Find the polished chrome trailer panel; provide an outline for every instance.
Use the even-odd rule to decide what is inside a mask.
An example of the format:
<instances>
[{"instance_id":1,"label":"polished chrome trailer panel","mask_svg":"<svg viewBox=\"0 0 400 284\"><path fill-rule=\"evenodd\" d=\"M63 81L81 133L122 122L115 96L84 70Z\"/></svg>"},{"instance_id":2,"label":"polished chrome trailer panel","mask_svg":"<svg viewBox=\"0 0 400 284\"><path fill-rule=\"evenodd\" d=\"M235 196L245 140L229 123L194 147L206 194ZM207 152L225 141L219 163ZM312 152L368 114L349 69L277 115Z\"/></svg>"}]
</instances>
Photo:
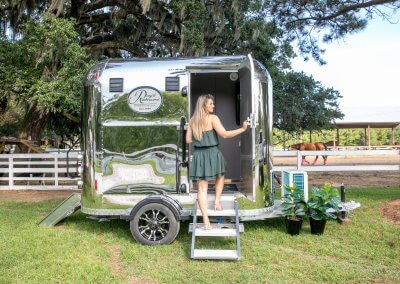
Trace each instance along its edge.
<instances>
[{"instance_id":1,"label":"polished chrome trailer panel","mask_svg":"<svg viewBox=\"0 0 400 284\"><path fill-rule=\"evenodd\" d=\"M272 82L267 70L250 56L146 59L110 60L101 62L92 67L87 74L84 84L84 95L82 101L82 135L83 167L82 212L93 215L115 215L130 209L141 199L153 194L170 194L180 200L190 198L189 192L193 192L193 186L188 180L186 162L191 153L183 142L184 132L183 125L190 119L196 96L206 92L216 92L219 100L225 102L219 105L220 109L232 100L232 107L236 107L236 120L244 120L248 115L251 119L251 128L235 142L238 150L230 150L232 146L221 144L221 149L226 157L236 154L235 172L231 172L237 182L238 192L243 198L238 199L240 209L253 210L272 208L274 204L274 193L271 184L272 163L271 152L272 110ZM204 79L206 83L200 83L200 78ZM213 81L213 85L207 83Z\"/></svg>"}]
</instances>

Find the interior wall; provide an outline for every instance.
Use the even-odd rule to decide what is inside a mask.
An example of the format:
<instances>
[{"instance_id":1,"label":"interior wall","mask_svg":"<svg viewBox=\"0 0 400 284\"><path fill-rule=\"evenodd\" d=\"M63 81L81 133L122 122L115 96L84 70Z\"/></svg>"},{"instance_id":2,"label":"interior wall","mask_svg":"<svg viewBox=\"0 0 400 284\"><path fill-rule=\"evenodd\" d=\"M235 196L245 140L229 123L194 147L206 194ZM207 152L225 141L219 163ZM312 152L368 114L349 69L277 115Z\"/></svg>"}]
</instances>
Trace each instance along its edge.
<instances>
[{"instance_id":1,"label":"interior wall","mask_svg":"<svg viewBox=\"0 0 400 284\"><path fill-rule=\"evenodd\" d=\"M193 113L195 105L199 96L205 94L212 94L215 99L215 108L214 113L218 116L226 130L232 130L239 127L236 123L236 93L239 89L236 85L240 82L230 80L229 75L231 73L195 73L191 75L190 89L191 100L190 115ZM241 179L240 141L241 139L239 135L230 139L224 139L219 136L220 148L227 163L227 171L225 177L228 179Z\"/></svg>"}]
</instances>

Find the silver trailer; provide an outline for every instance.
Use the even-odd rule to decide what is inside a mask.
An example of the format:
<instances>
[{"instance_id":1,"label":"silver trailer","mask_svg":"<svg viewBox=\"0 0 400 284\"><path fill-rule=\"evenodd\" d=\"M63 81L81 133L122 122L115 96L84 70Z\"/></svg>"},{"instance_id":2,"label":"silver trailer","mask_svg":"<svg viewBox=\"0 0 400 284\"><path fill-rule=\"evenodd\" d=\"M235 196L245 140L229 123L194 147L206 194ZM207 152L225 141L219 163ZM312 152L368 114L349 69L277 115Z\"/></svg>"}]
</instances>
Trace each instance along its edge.
<instances>
[{"instance_id":1,"label":"silver trailer","mask_svg":"<svg viewBox=\"0 0 400 284\"><path fill-rule=\"evenodd\" d=\"M82 101L82 148L83 154L81 211L93 218L121 218L129 220L133 237L141 243L150 245L171 243L175 238L180 228L180 221L200 214L196 206L196 186L188 178L188 170L192 149L185 143L185 129L194 109L197 98L203 94L212 94L215 98L215 112L227 130L238 128L246 118L250 118L250 130L232 139L220 139L220 148L227 162L226 182L222 199L223 212L208 211L210 216L237 217L242 221L263 219L279 216L279 206L274 200L274 191L271 183L272 169L272 81L265 67L249 55L245 56L113 60L102 61L90 69L84 81L84 95ZM210 209L214 196L213 183L209 185ZM235 214L234 203L238 208Z\"/></svg>"}]
</instances>

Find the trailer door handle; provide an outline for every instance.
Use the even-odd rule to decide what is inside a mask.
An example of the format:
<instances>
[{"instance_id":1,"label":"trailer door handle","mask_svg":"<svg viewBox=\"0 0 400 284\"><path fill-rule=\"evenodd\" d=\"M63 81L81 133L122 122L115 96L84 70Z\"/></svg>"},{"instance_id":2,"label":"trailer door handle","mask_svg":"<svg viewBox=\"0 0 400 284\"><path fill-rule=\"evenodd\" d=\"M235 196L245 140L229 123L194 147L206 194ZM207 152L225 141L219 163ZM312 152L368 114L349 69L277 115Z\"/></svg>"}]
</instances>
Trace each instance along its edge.
<instances>
[{"instance_id":1,"label":"trailer door handle","mask_svg":"<svg viewBox=\"0 0 400 284\"><path fill-rule=\"evenodd\" d=\"M248 123L250 128L255 128L256 124L255 120L255 116L254 113L250 113L249 118L248 116L247 121Z\"/></svg>"}]
</instances>

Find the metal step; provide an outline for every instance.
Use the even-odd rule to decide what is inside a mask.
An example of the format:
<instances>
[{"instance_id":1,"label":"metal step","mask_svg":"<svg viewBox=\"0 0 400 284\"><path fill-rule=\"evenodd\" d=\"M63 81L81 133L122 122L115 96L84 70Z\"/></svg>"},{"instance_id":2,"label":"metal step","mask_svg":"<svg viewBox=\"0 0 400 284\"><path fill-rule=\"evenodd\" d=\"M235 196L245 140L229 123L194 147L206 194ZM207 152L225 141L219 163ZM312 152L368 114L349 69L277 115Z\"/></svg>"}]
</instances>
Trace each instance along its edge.
<instances>
[{"instance_id":1,"label":"metal step","mask_svg":"<svg viewBox=\"0 0 400 284\"><path fill-rule=\"evenodd\" d=\"M213 228L209 230L205 230L201 228L197 228L195 232L196 237L197 236L208 237L235 237L237 236L237 232L236 229L223 229Z\"/></svg>"},{"instance_id":2,"label":"metal step","mask_svg":"<svg viewBox=\"0 0 400 284\"><path fill-rule=\"evenodd\" d=\"M193 222L189 226L189 232L192 232L191 251L191 259L203 259L226 260L240 260L240 232L244 232L244 228L243 224L239 223L239 217L237 200L233 199L233 209L226 209L218 211L212 210L208 210L209 216L220 216L219 220L223 220L222 216L234 216L235 223L211 223L212 230L204 230L204 224L200 223L197 223L197 215L201 215L201 213L198 209L197 202L196 200L194 204L194 212L198 213L193 215ZM226 250L204 249L195 249L196 237L234 237L236 240L236 250ZM229 219L231 218L224 218Z\"/></svg>"},{"instance_id":3,"label":"metal step","mask_svg":"<svg viewBox=\"0 0 400 284\"><path fill-rule=\"evenodd\" d=\"M208 236L213 237L211 236L220 237L236 237L237 235L236 224L228 223L222 223L220 224L216 223L212 223L212 229L210 230L204 230L204 224L202 223L197 223L196 227L195 236ZM239 226L239 232L244 232L244 227L242 223L240 223ZM193 223L189 223L189 232L193 232Z\"/></svg>"},{"instance_id":4,"label":"metal step","mask_svg":"<svg viewBox=\"0 0 400 284\"><path fill-rule=\"evenodd\" d=\"M37 224L40 226L54 226L61 221L71 215L76 211L81 208L81 194L79 193L75 193L71 195L60 204L42 220Z\"/></svg>"},{"instance_id":5,"label":"metal step","mask_svg":"<svg viewBox=\"0 0 400 284\"><path fill-rule=\"evenodd\" d=\"M210 216L222 216L220 217L227 216L235 216L235 211L236 210L232 209L214 210L214 208L212 209L208 209L207 211L207 215ZM197 216L202 216L202 214L200 210L197 210Z\"/></svg>"},{"instance_id":6,"label":"metal step","mask_svg":"<svg viewBox=\"0 0 400 284\"><path fill-rule=\"evenodd\" d=\"M206 250L198 249L194 249L192 257L194 259L205 259L226 260L238 260L239 258L238 254L236 250L214 250L204 249Z\"/></svg>"}]
</instances>

